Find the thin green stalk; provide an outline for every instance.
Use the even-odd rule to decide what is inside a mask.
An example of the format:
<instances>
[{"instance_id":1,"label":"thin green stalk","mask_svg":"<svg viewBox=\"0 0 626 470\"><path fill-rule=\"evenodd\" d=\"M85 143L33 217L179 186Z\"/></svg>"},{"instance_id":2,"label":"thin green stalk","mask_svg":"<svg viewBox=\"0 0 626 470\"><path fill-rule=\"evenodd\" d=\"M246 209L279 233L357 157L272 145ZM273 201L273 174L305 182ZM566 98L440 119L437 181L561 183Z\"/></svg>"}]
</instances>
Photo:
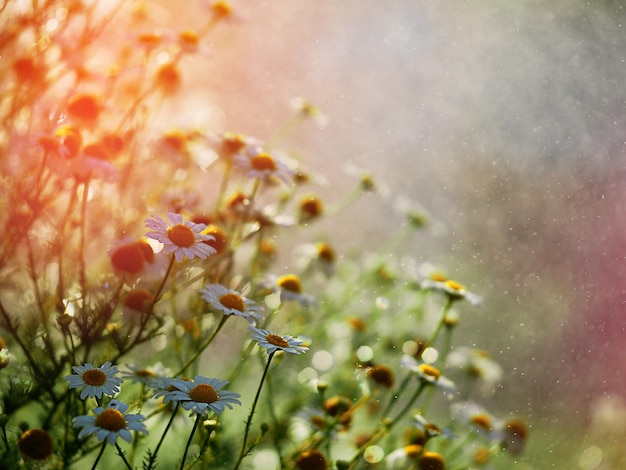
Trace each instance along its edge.
<instances>
[{"instance_id":1,"label":"thin green stalk","mask_svg":"<svg viewBox=\"0 0 626 470\"><path fill-rule=\"evenodd\" d=\"M103 454L107 444L107 442L108 441L104 440L101 447L100 451L93 465L91 470L96 470L97 465L99 462Z\"/></svg>"},{"instance_id":2,"label":"thin green stalk","mask_svg":"<svg viewBox=\"0 0 626 470\"><path fill-rule=\"evenodd\" d=\"M252 420L259 398L261 390L269 369L270 364L275 353L275 352L270 353L255 397L251 410L246 423L242 446L239 457L235 466L234 470L238 469L243 459L247 455L246 448L247 440Z\"/></svg>"},{"instance_id":3,"label":"thin green stalk","mask_svg":"<svg viewBox=\"0 0 626 470\"><path fill-rule=\"evenodd\" d=\"M230 316L224 314L220 322L214 329L211 334L207 339L201 346L197 348L195 353L185 363L176 374L173 375L176 377L183 373L203 352L211 343L223 326L229 317Z\"/></svg>"},{"instance_id":4,"label":"thin green stalk","mask_svg":"<svg viewBox=\"0 0 626 470\"><path fill-rule=\"evenodd\" d=\"M198 414L194 423L194 425L187 442L182 459L180 467L180 470L183 470L187 454L194 435L199 423L202 418L202 414Z\"/></svg>"},{"instance_id":5,"label":"thin green stalk","mask_svg":"<svg viewBox=\"0 0 626 470\"><path fill-rule=\"evenodd\" d=\"M118 452L118 455L121 457L125 464L128 470L133 470L132 466L130 464L127 460L122 450L116 442L115 445Z\"/></svg>"},{"instance_id":6,"label":"thin green stalk","mask_svg":"<svg viewBox=\"0 0 626 470\"><path fill-rule=\"evenodd\" d=\"M150 462L146 470L151 470L153 467L153 465L156 461L157 456L164 439L170 428L176 415L180 405L177 401L176 405L168 422L155 449L154 453L151 454L150 458Z\"/></svg>"},{"instance_id":7,"label":"thin green stalk","mask_svg":"<svg viewBox=\"0 0 626 470\"><path fill-rule=\"evenodd\" d=\"M428 340L425 345L424 350L428 347L432 346L436 340L446 320L449 311L451 307L454 300L451 296L447 296L446 302L443 308L441 316L433 332Z\"/></svg>"}]
</instances>

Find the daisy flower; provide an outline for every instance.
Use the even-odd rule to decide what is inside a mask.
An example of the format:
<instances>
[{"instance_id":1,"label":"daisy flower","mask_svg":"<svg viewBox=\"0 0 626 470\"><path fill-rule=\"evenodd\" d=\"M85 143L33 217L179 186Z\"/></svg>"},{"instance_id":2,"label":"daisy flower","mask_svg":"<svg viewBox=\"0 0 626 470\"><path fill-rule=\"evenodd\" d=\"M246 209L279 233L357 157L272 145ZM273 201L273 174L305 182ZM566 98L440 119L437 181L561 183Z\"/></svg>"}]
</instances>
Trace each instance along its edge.
<instances>
[{"instance_id":1,"label":"daisy flower","mask_svg":"<svg viewBox=\"0 0 626 470\"><path fill-rule=\"evenodd\" d=\"M268 353L271 354L279 350L294 354L300 354L306 352L309 348L305 346L301 346L305 343L301 340L288 335L284 336L273 333L270 331L249 326L248 328L253 334L253 338L261 347L265 347Z\"/></svg>"},{"instance_id":2,"label":"daisy flower","mask_svg":"<svg viewBox=\"0 0 626 470\"><path fill-rule=\"evenodd\" d=\"M133 383L140 383L148 387L154 388L158 386L160 379L168 375L169 370L164 367L162 363L159 362L149 369L136 364L127 364L126 367L130 370L122 372L123 379L128 379Z\"/></svg>"},{"instance_id":3,"label":"daisy flower","mask_svg":"<svg viewBox=\"0 0 626 470\"><path fill-rule=\"evenodd\" d=\"M443 376L437 368L428 364L419 362L413 357L405 354L400 361L401 366L406 368L415 373L421 381L427 384L434 385L442 390L446 394L452 394L456 392L456 388L453 382L449 379Z\"/></svg>"},{"instance_id":4,"label":"daisy flower","mask_svg":"<svg viewBox=\"0 0 626 470\"><path fill-rule=\"evenodd\" d=\"M132 442L132 435L130 431L134 431L148 434L147 428L141 421L146 419L143 415L137 414L127 414L128 409L128 405L118 400L111 400L107 407L99 407L94 410L95 416L83 415L73 418L73 427L83 427L78 436L79 438L83 438L93 433L101 443L104 439L110 445L116 445L118 436L128 442Z\"/></svg>"},{"instance_id":5,"label":"daisy flower","mask_svg":"<svg viewBox=\"0 0 626 470\"><path fill-rule=\"evenodd\" d=\"M477 294L467 291L465 287L455 281L446 279L436 275L435 278L427 279L421 282L420 287L423 289L442 291L446 296L452 300L457 300L464 299L474 306L479 307L482 305L482 298Z\"/></svg>"},{"instance_id":6,"label":"daisy flower","mask_svg":"<svg viewBox=\"0 0 626 470\"><path fill-rule=\"evenodd\" d=\"M211 235L202 234L202 231L207 227L203 224L198 224L188 221L184 221L180 214L172 213L168 213L168 222L156 215L152 215L152 218L145 221L145 226L153 231L146 233L147 237L157 240L164 245L163 252L167 254L173 253L177 261L181 261L186 257L190 260L197 258L204 259L217 252L214 248L203 242L215 240Z\"/></svg>"},{"instance_id":7,"label":"daisy flower","mask_svg":"<svg viewBox=\"0 0 626 470\"><path fill-rule=\"evenodd\" d=\"M225 316L233 315L245 318L250 324L255 324L256 320L262 319L261 311L262 307L235 290L229 289L219 284L210 284L201 289L200 293L202 297L213 309L222 312Z\"/></svg>"},{"instance_id":8,"label":"daisy flower","mask_svg":"<svg viewBox=\"0 0 626 470\"><path fill-rule=\"evenodd\" d=\"M171 387L175 389L165 394L164 403L172 401L178 401L184 408L197 414L206 416L211 412L217 415L221 414L227 406L231 410L235 404L241 405L239 399L240 395L234 392L221 389L230 382L213 378L207 378L202 376L196 375L193 381L188 381L180 379L171 380Z\"/></svg>"},{"instance_id":9,"label":"daisy flower","mask_svg":"<svg viewBox=\"0 0 626 470\"><path fill-rule=\"evenodd\" d=\"M264 290L269 291L266 293L275 292L279 292L281 302L290 301L295 301L301 304L303 308L308 309L316 306L316 301L314 297L308 294L302 292L302 286L299 276L292 274L284 274L286 275L278 276L268 275L268 279L259 283L259 287Z\"/></svg>"},{"instance_id":10,"label":"daisy flower","mask_svg":"<svg viewBox=\"0 0 626 470\"><path fill-rule=\"evenodd\" d=\"M291 184L294 173L286 164L276 159L270 154L265 152L259 147L245 147L243 152L238 153L233 156L233 161L235 165L247 173L250 178L257 178L261 180L267 180L273 178L279 178L286 184Z\"/></svg>"},{"instance_id":11,"label":"daisy flower","mask_svg":"<svg viewBox=\"0 0 626 470\"><path fill-rule=\"evenodd\" d=\"M84 400L87 397L94 397L101 398L103 394L113 396L120 391L119 385L124 381L117 377L118 372L118 368L107 361L101 367L97 368L93 367L89 362L81 366L72 366L74 373L65 377L69 384L69 389L84 387L79 397Z\"/></svg>"}]
</instances>

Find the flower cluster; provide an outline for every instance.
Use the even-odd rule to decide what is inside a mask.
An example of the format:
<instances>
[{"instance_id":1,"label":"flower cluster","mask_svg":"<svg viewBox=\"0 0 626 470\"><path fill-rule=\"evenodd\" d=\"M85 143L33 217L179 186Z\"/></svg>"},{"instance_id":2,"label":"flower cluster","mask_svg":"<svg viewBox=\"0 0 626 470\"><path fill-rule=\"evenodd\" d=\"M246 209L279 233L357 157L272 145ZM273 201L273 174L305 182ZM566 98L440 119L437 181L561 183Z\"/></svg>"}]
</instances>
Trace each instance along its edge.
<instances>
[{"instance_id":1,"label":"flower cluster","mask_svg":"<svg viewBox=\"0 0 626 470\"><path fill-rule=\"evenodd\" d=\"M327 191L289 148L290 133L322 116L317 108L301 98L274 137L262 138L222 130L222 122L199 126L192 120L194 95L187 95L187 73L212 61L207 49L239 14L226 0L204 3L195 29L161 24L150 2L1 2L0 48L3 92L0 109L0 367L0 468L164 468L235 468L355 469L377 464L380 468L507 468L522 455L529 429L519 416L505 416L488 409L489 398L505 371L484 350L459 342L456 326L484 300L457 282L439 275L416 279L404 266L412 263L394 233L394 243L350 248L327 227L345 224L341 215L358 197L379 198L373 176L361 176L344 196L327 202ZM175 127L159 114L167 105L185 111ZM408 229L420 230L427 221L422 220Z\"/></svg>"}]
</instances>

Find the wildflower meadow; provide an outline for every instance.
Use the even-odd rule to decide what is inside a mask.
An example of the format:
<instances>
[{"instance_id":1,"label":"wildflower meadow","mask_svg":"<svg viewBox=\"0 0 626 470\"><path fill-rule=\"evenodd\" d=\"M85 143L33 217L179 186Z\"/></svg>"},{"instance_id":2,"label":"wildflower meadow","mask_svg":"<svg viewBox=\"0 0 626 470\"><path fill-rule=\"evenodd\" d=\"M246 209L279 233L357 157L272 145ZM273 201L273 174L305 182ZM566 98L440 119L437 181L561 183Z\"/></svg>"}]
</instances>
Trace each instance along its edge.
<instances>
[{"instance_id":1,"label":"wildflower meadow","mask_svg":"<svg viewBox=\"0 0 626 470\"><path fill-rule=\"evenodd\" d=\"M430 264L403 252L404 243L430 223L427 214L407 209L401 226L388 228L388 242L379 246L353 245L338 251L332 232L318 229L339 224L357 199L381 197L377 179L365 169L353 174L353 184L338 197L327 197L323 175L307 170L307 147L295 150L289 139L302 126L316 127L325 121L324 111L305 99L285 96L284 122L270 135L246 135L229 116L221 130L192 123L164 129L158 116L164 105L186 93L184 73L230 51L208 47L210 37L225 30L236 36L240 17L236 6L224 1L202 2L197 29L179 29L149 21L151 1L0 1L0 120L0 431L0 468L13 469L367 469L522 469L526 442L532 438L525 417L491 410L492 397L505 371L490 352L457 339L455 332L467 315L484 315L484 298L472 289L472 279L457 279L449 267Z\"/></svg>"}]
</instances>

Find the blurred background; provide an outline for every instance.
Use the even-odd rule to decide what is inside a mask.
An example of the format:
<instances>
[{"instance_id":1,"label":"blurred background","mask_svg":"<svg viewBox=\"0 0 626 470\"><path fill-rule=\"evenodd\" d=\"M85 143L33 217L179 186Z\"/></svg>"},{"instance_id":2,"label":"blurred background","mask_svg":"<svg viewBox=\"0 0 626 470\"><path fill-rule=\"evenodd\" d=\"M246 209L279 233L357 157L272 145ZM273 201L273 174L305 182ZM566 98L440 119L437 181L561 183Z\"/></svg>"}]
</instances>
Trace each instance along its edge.
<instances>
[{"instance_id":1,"label":"blurred background","mask_svg":"<svg viewBox=\"0 0 626 470\"><path fill-rule=\"evenodd\" d=\"M161 126L189 125L189 109L200 110L190 118L211 129L236 131L264 138L272 136L289 119L291 98L300 95L320 108L328 120L323 128L307 122L288 139L312 171L327 175L326 199L335 200L356 184L355 170L369 170L381 191L358 201L337 220L321 226L344 250L357 243L374 249L390 236L388 227L404 223L399 207L409 205L427 213L431 225L411 238L404 251L417 260L434 264L485 298L483 309L463 316L460 330L466 344L484 347L506 368L505 378L491 408L526 417L532 429L526 461L534 468L625 469L626 399L623 382L626 365L625 295L626 223L625 211L626 107L626 8L622 1L410 1L342 0L279 1L232 2L236 15L232 25L221 25L210 37L210 59L185 58L184 102L166 103L159 120ZM192 29L202 22L195 7L176 8L164 1L149 14Z\"/></svg>"}]
</instances>

